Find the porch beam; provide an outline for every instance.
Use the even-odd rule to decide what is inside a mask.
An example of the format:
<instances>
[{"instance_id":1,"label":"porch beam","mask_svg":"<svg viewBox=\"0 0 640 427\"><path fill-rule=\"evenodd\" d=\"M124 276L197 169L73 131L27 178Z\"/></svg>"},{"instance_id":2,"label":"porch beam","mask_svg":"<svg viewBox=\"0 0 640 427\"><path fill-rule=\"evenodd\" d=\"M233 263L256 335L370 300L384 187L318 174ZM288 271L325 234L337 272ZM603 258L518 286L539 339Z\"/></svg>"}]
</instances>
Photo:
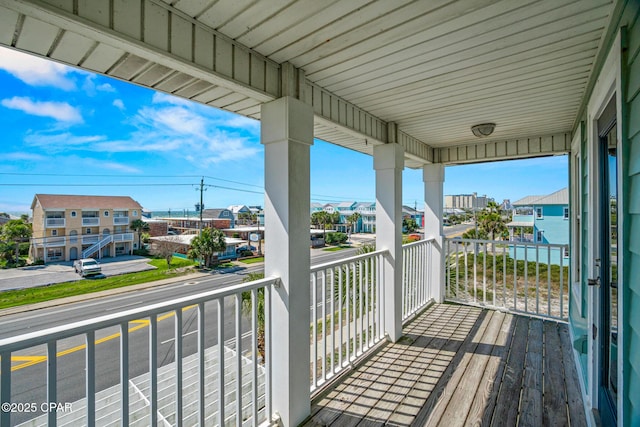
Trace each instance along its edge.
<instances>
[{"instance_id":1,"label":"porch beam","mask_svg":"<svg viewBox=\"0 0 640 427\"><path fill-rule=\"evenodd\" d=\"M309 239L310 220L309 216L310 196L310 147L313 143L313 112L310 106L292 97L285 97L262 105L261 141L265 149L265 229L269 230L269 237L265 243L265 275L281 277L281 284L275 288L271 312L273 317L271 335L273 344L271 365L273 374L273 410L278 413L284 426L296 426L310 414L310 395L309 372L310 348L309 344L310 294L309 278L310 264Z\"/></svg>"},{"instance_id":2,"label":"porch beam","mask_svg":"<svg viewBox=\"0 0 640 427\"><path fill-rule=\"evenodd\" d=\"M68 64L173 94L180 97L259 119L259 104L285 96L293 96L312 106L317 125L347 137L343 144L351 147L363 145L357 150L371 154L371 146L392 142L388 139L387 122L308 80L302 71L287 63L277 63L182 12L162 0L148 0L144 2L123 2L116 0L106 0L99 2L80 2L66 1L46 3L34 0L0 0L0 13L7 13L5 29L0 29L0 43ZM403 132L398 132L398 144L402 145L407 155L421 162L433 162L433 149L425 143ZM22 31L21 16L42 22L36 26L44 31L37 44L12 46L14 33ZM294 79L298 80L292 85L281 85ZM69 40L75 40L72 49Z\"/></svg>"},{"instance_id":3,"label":"porch beam","mask_svg":"<svg viewBox=\"0 0 640 427\"><path fill-rule=\"evenodd\" d=\"M389 340L396 343L402 335L402 173L404 166L404 150L399 144L386 144L374 147L374 166L376 177L376 249L390 251L384 262L384 280L383 284L384 302L384 327Z\"/></svg>"},{"instance_id":4,"label":"porch beam","mask_svg":"<svg viewBox=\"0 0 640 427\"><path fill-rule=\"evenodd\" d=\"M566 154L571 152L571 133L560 133L546 136L537 136L508 140L495 140L473 144L462 145L450 147L442 147L434 148L434 162L448 165L476 163L490 161L538 157L552 155Z\"/></svg>"},{"instance_id":5,"label":"porch beam","mask_svg":"<svg viewBox=\"0 0 640 427\"><path fill-rule=\"evenodd\" d=\"M424 198L425 202L424 219L424 235L425 239L434 239L435 243L432 248L431 259L425 261L429 267L429 288L431 297L438 303L444 302L444 253L443 246L444 238L442 222L443 212L443 201L444 165L440 164L423 165Z\"/></svg>"}]
</instances>

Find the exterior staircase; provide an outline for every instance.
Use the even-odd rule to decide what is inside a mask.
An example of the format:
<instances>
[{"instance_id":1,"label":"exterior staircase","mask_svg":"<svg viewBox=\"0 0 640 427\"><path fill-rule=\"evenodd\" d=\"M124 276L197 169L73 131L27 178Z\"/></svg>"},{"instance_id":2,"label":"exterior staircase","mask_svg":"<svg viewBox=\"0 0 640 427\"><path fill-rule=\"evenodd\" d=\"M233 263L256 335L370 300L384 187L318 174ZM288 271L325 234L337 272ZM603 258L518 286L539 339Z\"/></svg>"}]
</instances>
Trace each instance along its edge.
<instances>
[{"instance_id":1,"label":"exterior staircase","mask_svg":"<svg viewBox=\"0 0 640 427\"><path fill-rule=\"evenodd\" d=\"M82 252L82 258L87 258L96 253L105 246L113 241L113 236L111 235L107 235L97 242Z\"/></svg>"}]
</instances>

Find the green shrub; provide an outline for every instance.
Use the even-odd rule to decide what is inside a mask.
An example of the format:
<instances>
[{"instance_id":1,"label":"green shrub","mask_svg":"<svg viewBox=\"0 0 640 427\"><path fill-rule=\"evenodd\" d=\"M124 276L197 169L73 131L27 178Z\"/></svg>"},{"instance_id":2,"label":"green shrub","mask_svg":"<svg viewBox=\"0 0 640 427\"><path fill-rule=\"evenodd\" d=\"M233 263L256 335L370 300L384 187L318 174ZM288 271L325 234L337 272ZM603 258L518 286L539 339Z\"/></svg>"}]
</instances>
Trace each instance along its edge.
<instances>
[{"instance_id":1,"label":"green shrub","mask_svg":"<svg viewBox=\"0 0 640 427\"><path fill-rule=\"evenodd\" d=\"M340 232L328 232L330 233L326 233L326 238L325 243L331 245L339 245L345 243L348 239L348 238L347 234Z\"/></svg>"}]
</instances>

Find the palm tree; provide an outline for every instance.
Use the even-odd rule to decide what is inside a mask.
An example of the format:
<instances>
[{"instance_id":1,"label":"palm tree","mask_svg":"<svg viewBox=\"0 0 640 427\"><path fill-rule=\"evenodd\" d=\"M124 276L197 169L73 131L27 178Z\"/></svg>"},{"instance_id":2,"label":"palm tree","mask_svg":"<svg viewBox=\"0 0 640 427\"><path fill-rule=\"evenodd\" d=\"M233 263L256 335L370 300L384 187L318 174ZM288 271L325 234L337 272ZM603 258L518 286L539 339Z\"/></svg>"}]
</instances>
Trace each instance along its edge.
<instances>
[{"instance_id":1,"label":"palm tree","mask_svg":"<svg viewBox=\"0 0 640 427\"><path fill-rule=\"evenodd\" d=\"M141 236L142 232L146 232L150 230L149 224L144 221L140 219L134 219L136 220L132 221L130 225L131 229L132 229L138 233L138 248L142 250L141 241Z\"/></svg>"},{"instance_id":2,"label":"palm tree","mask_svg":"<svg viewBox=\"0 0 640 427\"><path fill-rule=\"evenodd\" d=\"M201 234L193 239L191 243L191 249L188 255L190 259L202 259L207 267L211 266L215 252L222 252L226 250L226 239L224 233L218 229L214 228L206 228L202 230Z\"/></svg>"},{"instance_id":3,"label":"palm tree","mask_svg":"<svg viewBox=\"0 0 640 427\"><path fill-rule=\"evenodd\" d=\"M19 264L19 252L20 243L26 241L32 236L32 226L22 219L10 220L0 229L0 236L6 241L15 243L15 261L16 265Z\"/></svg>"},{"instance_id":4,"label":"palm tree","mask_svg":"<svg viewBox=\"0 0 640 427\"><path fill-rule=\"evenodd\" d=\"M265 297L264 288L257 289L256 302L256 314L258 331L257 336L257 342L258 352L263 359L265 354ZM242 313L250 319L252 315L252 291L246 291L242 293ZM248 273L243 280L243 283L259 280L264 278L264 273Z\"/></svg>"},{"instance_id":5,"label":"palm tree","mask_svg":"<svg viewBox=\"0 0 640 427\"><path fill-rule=\"evenodd\" d=\"M478 215L478 225L490 238L490 240L495 240L495 235L502 235L506 228L506 224L501 211L500 206L494 201L488 203L487 207Z\"/></svg>"},{"instance_id":6,"label":"palm tree","mask_svg":"<svg viewBox=\"0 0 640 427\"><path fill-rule=\"evenodd\" d=\"M311 223L316 226L322 226L323 232L323 238L326 242L326 226L331 220L331 216L328 212L324 211L316 211L311 216Z\"/></svg>"},{"instance_id":7,"label":"palm tree","mask_svg":"<svg viewBox=\"0 0 640 427\"><path fill-rule=\"evenodd\" d=\"M347 219L347 223L349 227L349 235L350 237L353 231L353 227L357 224L361 217L360 213L356 212L353 213L346 218Z\"/></svg>"}]
</instances>

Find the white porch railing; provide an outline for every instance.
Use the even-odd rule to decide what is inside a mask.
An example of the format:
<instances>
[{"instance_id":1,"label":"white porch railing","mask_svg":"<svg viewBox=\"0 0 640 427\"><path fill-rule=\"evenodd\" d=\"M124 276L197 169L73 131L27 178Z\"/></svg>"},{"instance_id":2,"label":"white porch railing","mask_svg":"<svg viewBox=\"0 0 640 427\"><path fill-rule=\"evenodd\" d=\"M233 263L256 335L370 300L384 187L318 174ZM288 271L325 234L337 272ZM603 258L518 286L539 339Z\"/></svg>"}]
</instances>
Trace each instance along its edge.
<instances>
[{"instance_id":1,"label":"white porch railing","mask_svg":"<svg viewBox=\"0 0 640 427\"><path fill-rule=\"evenodd\" d=\"M82 226L99 226L100 224L100 218L98 217L83 217L82 220Z\"/></svg>"},{"instance_id":2,"label":"white porch railing","mask_svg":"<svg viewBox=\"0 0 640 427\"><path fill-rule=\"evenodd\" d=\"M115 217L114 215L113 220L113 224L116 225L128 225L129 223L129 217Z\"/></svg>"},{"instance_id":3,"label":"white porch railing","mask_svg":"<svg viewBox=\"0 0 640 427\"><path fill-rule=\"evenodd\" d=\"M440 259L434 260L435 255L433 250L434 240L430 239L415 242L403 245L403 263L402 320L405 321L421 311L432 299L430 292L430 272L434 262L440 263Z\"/></svg>"},{"instance_id":4,"label":"white porch railing","mask_svg":"<svg viewBox=\"0 0 640 427\"><path fill-rule=\"evenodd\" d=\"M120 426L155 426L170 419L172 425L258 425L269 420L272 413L271 367L271 297L277 278L271 277L241 284L87 320L0 340L0 399L3 409L11 406L15 381L12 377L12 356L24 350L44 352L46 364L40 370L31 368L29 403L22 402L22 407L35 409L43 419L40 424L94 425L104 423L108 418L107 408ZM59 351L69 352L61 340L80 339L84 344L84 366L72 366L86 375L83 401L71 404L72 412L58 414L54 411L40 411L44 404L65 401L64 393L69 390L59 390L58 364L62 364ZM119 359L119 381L114 395L105 396L96 389L97 359L114 358ZM160 368L158 360L160 330L164 340L169 333L173 342L173 361ZM148 365L144 389L136 387L129 373L141 360L135 356L141 356ZM187 355L182 343L193 333L197 334L197 348L193 355ZM182 360L197 358L194 378L187 374ZM0 426L13 426L11 410L3 410L0 414ZM262 327L266 328L264 347L265 365L261 366L259 340ZM120 355L103 354L115 347L101 345L111 339L119 339L119 345L112 351ZM140 354L136 341L148 339L147 355ZM38 374L42 379L41 394L37 394L34 382ZM197 313L195 322L182 317L190 309ZM173 317L173 325L161 328L161 323ZM34 396L46 395L43 402L34 402ZM206 337L217 337L214 344L206 344ZM140 328L148 328L147 338L141 335ZM169 394L172 404L167 405L164 398ZM243 326L248 324L249 331L243 334ZM193 390L184 384L188 381L193 384ZM231 305L230 316L224 315ZM243 320L243 313L247 314L248 320Z\"/></svg>"},{"instance_id":5,"label":"white porch railing","mask_svg":"<svg viewBox=\"0 0 640 427\"><path fill-rule=\"evenodd\" d=\"M112 235L113 237L113 242L120 242L133 241L134 239L134 233L121 233Z\"/></svg>"},{"instance_id":6,"label":"white porch railing","mask_svg":"<svg viewBox=\"0 0 640 427\"><path fill-rule=\"evenodd\" d=\"M66 218L46 218L45 223L45 227L50 228L61 228L65 227L66 222Z\"/></svg>"},{"instance_id":7,"label":"white porch railing","mask_svg":"<svg viewBox=\"0 0 640 427\"><path fill-rule=\"evenodd\" d=\"M567 257L568 245L464 239L445 239L446 273L446 299L450 301L495 308L566 321L568 316L569 261Z\"/></svg>"},{"instance_id":8,"label":"white porch railing","mask_svg":"<svg viewBox=\"0 0 640 427\"><path fill-rule=\"evenodd\" d=\"M32 238L30 243L36 247L45 247L43 248L52 247L60 247L66 245L66 236L52 236L54 237L36 238Z\"/></svg>"},{"instance_id":9,"label":"white porch railing","mask_svg":"<svg viewBox=\"0 0 640 427\"><path fill-rule=\"evenodd\" d=\"M354 360L364 355L366 351L385 338L384 332L383 292L382 288L384 257L389 251L376 251L312 267L311 272L311 325L310 332L311 354L311 392L315 391L352 364Z\"/></svg>"}]
</instances>

